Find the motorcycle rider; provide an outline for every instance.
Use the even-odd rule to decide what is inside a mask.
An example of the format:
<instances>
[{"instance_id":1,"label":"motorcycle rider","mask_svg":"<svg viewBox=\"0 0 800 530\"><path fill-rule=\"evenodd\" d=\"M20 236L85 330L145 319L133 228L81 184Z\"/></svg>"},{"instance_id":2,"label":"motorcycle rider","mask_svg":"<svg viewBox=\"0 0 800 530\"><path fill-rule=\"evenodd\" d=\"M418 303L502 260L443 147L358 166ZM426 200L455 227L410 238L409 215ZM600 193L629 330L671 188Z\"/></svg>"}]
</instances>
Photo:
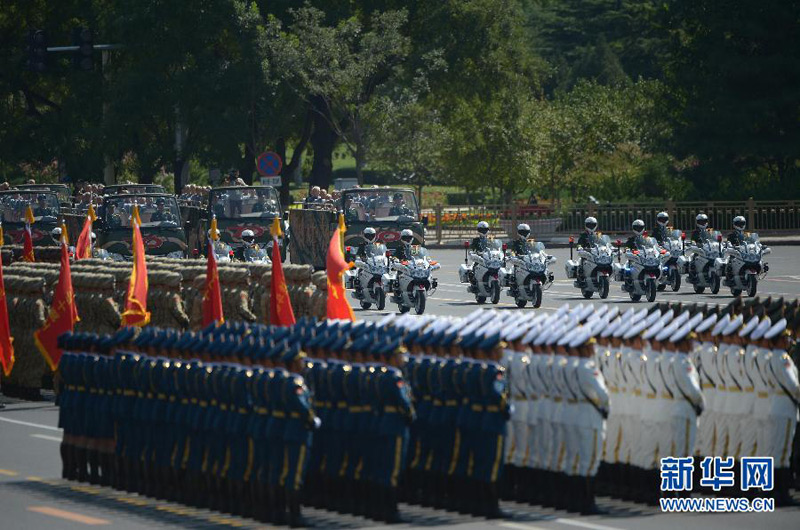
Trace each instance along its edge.
<instances>
[{"instance_id":1,"label":"motorcycle rider","mask_svg":"<svg viewBox=\"0 0 800 530\"><path fill-rule=\"evenodd\" d=\"M597 219L593 217L587 217L585 220L585 231L579 237L577 243L578 246L587 249L593 246L597 243L597 237L596 232L598 224Z\"/></svg>"},{"instance_id":2,"label":"motorcycle rider","mask_svg":"<svg viewBox=\"0 0 800 530\"><path fill-rule=\"evenodd\" d=\"M645 226L644 220L636 219L632 224L632 228L633 234L626 240L625 247L630 250L640 250L644 248L645 244L644 232Z\"/></svg>"},{"instance_id":3,"label":"motorcycle rider","mask_svg":"<svg viewBox=\"0 0 800 530\"><path fill-rule=\"evenodd\" d=\"M658 213L656 219L656 224L653 228L651 236L655 238L659 245L663 246L669 238L669 228L668 230L669 217L668 212L663 212Z\"/></svg>"},{"instance_id":4,"label":"motorcycle rider","mask_svg":"<svg viewBox=\"0 0 800 530\"><path fill-rule=\"evenodd\" d=\"M488 237L489 227L488 223L484 221L480 221L477 226L478 236L473 238L470 244L470 250L480 253L485 251L489 248L488 243Z\"/></svg>"},{"instance_id":5,"label":"motorcycle rider","mask_svg":"<svg viewBox=\"0 0 800 530\"><path fill-rule=\"evenodd\" d=\"M711 237L708 232L708 229L709 220L707 214L701 213L696 216L696 226L691 235L691 239L696 245L700 246Z\"/></svg>"},{"instance_id":6,"label":"motorcycle rider","mask_svg":"<svg viewBox=\"0 0 800 530\"><path fill-rule=\"evenodd\" d=\"M516 255L525 255L529 253L527 245L527 241L531 231L529 224L522 223L517 226L517 233L518 237L512 242L511 250Z\"/></svg>"},{"instance_id":7,"label":"motorcycle rider","mask_svg":"<svg viewBox=\"0 0 800 530\"><path fill-rule=\"evenodd\" d=\"M729 234L727 238L728 243L732 245L737 247L745 242L745 237L744 230L746 226L746 219L742 216L736 216L733 220L734 231Z\"/></svg>"},{"instance_id":8,"label":"motorcycle rider","mask_svg":"<svg viewBox=\"0 0 800 530\"><path fill-rule=\"evenodd\" d=\"M244 261L246 252L249 250L259 251L260 250L259 246L255 242L255 235L253 231L249 229L245 229L242 233L241 237L243 245L235 249L236 258L239 260Z\"/></svg>"},{"instance_id":9,"label":"motorcycle rider","mask_svg":"<svg viewBox=\"0 0 800 530\"><path fill-rule=\"evenodd\" d=\"M357 254L357 256L363 259L375 254L375 244L377 240L377 233L375 229L371 227L366 227L362 232L362 236L365 240L365 244L359 247Z\"/></svg>"},{"instance_id":10,"label":"motorcycle rider","mask_svg":"<svg viewBox=\"0 0 800 530\"><path fill-rule=\"evenodd\" d=\"M409 229L404 229L401 233L401 238L402 246L397 249L393 256L399 260L407 260L412 259L412 245L414 238L413 232Z\"/></svg>"}]
</instances>

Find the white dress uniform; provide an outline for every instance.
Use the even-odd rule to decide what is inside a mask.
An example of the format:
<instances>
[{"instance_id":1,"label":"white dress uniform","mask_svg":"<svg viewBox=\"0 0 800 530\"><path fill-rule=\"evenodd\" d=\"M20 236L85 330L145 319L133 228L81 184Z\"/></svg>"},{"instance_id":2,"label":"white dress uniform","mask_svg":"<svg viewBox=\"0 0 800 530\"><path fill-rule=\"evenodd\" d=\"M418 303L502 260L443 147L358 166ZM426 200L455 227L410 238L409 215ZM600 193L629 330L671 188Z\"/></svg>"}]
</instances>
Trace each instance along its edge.
<instances>
[{"instance_id":1,"label":"white dress uniform","mask_svg":"<svg viewBox=\"0 0 800 530\"><path fill-rule=\"evenodd\" d=\"M722 433L722 416L721 412L724 395L724 391L720 389L725 387L718 369L719 349L717 344L709 342L704 342L701 356L703 373L707 375L709 380L713 387L704 389L707 405L705 415L705 428L703 436L704 442L701 456L719 456L718 449L724 440ZM722 331L730 323L730 316L726 314L716 323L712 331L712 336L717 337L721 335Z\"/></svg>"},{"instance_id":2,"label":"white dress uniform","mask_svg":"<svg viewBox=\"0 0 800 530\"><path fill-rule=\"evenodd\" d=\"M741 395L741 389L733 377L731 370L731 358L736 359L740 348L736 345L721 343L717 355L717 369L723 387L718 387L720 402L719 413L720 421L718 425L718 435L715 456L725 457L734 455L736 449L735 445L736 427L738 423L738 418L735 414ZM739 331L744 323L742 315L739 315L732 319L722 332L722 336L728 336Z\"/></svg>"},{"instance_id":3,"label":"white dress uniform","mask_svg":"<svg viewBox=\"0 0 800 530\"><path fill-rule=\"evenodd\" d=\"M735 398L731 421L732 445L734 447L733 456L738 459L742 456L748 456L752 450L752 446L746 433L752 426L752 416L755 404L755 385L752 377L747 368L748 356L754 357L756 346L749 345L744 348L729 349L727 354L732 355L735 350L736 356L729 358L728 365L734 380L739 386L741 391ZM749 337L759 324L759 318L753 316L739 333L739 337Z\"/></svg>"},{"instance_id":4,"label":"white dress uniform","mask_svg":"<svg viewBox=\"0 0 800 530\"><path fill-rule=\"evenodd\" d=\"M610 410L606 423L606 436L603 448L602 461L612 465L618 463L616 457L619 451L621 429L621 415L623 407L622 403L623 398L619 390L624 386L619 369L618 354L621 358L621 353L610 345L604 345L598 348L598 362L600 370L604 377L609 391ZM600 336L604 338L610 337L621 323L621 319L616 319L608 324L602 331Z\"/></svg>"},{"instance_id":5,"label":"white dress uniform","mask_svg":"<svg viewBox=\"0 0 800 530\"><path fill-rule=\"evenodd\" d=\"M768 364L766 360L770 350L750 344L747 349L745 357L745 365L748 373L753 382L754 390L753 406L748 423L744 431L742 440L743 452L742 456L761 456L761 450L758 441L760 432L764 429L770 409L768 375ZM769 317L764 317L757 327L750 335L751 342L760 340L772 325Z\"/></svg>"},{"instance_id":6,"label":"white dress uniform","mask_svg":"<svg viewBox=\"0 0 800 530\"><path fill-rule=\"evenodd\" d=\"M715 346L711 342L694 340L691 356L699 377L701 389L705 404L704 411L698 422L697 436L694 455L699 456L705 456L712 454L713 422L713 402L715 391L715 385L711 375L707 370L705 362L709 362L708 369L712 369ZM704 333L716 325L718 318L716 314L712 314L697 326L696 333Z\"/></svg>"},{"instance_id":7,"label":"white dress uniform","mask_svg":"<svg viewBox=\"0 0 800 530\"><path fill-rule=\"evenodd\" d=\"M698 422L698 417L704 409L704 402L698 373L689 355L681 352L669 352L670 361L668 372L665 373L667 380L673 385L675 398L671 410L671 430L672 438L670 450L670 456L685 457L693 455ZM671 339L674 344L688 339L688 336L696 322L690 321L680 328Z\"/></svg>"},{"instance_id":8,"label":"white dress uniform","mask_svg":"<svg viewBox=\"0 0 800 530\"><path fill-rule=\"evenodd\" d=\"M800 381L798 381L798 369L787 352L781 349L773 349L767 361L769 366L770 386L770 412L765 430L766 439L764 445L769 449L760 456L773 456L775 468L788 468L790 465L791 447L798 419L798 408L800 404ZM784 318L766 333L765 338L770 339L777 337L787 326Z\"/></svg>"},{"instance_id":9,"label":"white dress uniform","mask_svg":"<svg viewBox=\"0 0 800 530\"><path fill-rule=\"evenodd\" d=\"M573 371L572 376L579 393L577 398L578 402L576 406L576 422L578 438L578 460L575 474L579 476L592 477L596 475L600 461L600 454L605 436L605 419L608 415L610 405L608 392L602 375L593 359L587 358L578 358ZM570 342L572 348L581 346L588 338L588 332Z\"/></svg>"}]
</instances>

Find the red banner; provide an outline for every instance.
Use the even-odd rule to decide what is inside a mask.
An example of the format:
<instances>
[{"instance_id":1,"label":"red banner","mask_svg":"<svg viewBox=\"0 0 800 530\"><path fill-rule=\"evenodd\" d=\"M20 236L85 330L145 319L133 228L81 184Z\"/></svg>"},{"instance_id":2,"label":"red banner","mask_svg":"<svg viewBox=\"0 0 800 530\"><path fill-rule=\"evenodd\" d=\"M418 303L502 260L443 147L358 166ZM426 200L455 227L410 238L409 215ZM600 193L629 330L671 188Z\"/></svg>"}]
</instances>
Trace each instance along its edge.
<instances>
[{"instance_id":1,"label":"red banner","mask_svg":"<svg viewBox=\"0 0 800 530\"><path fill-rule=\"evenodd\" d=\"M342 251L340 229L337 227L330 241L326 261L326 269L328 281L327 316L328 319L340 319L355 320L353 310L345 296L345 291L343 281L343 275L345 271L349 269L349 265L344 259Z\"/></svg>"},{"instance_id":2,"label":"red banner","mask_svg":"<svg viewBox=\"0 0 800 530\"><path fill-rule=\"evenodd\" d=\"M13 339L11 336L8 315L7 301L4 286L2 261L0 258L0 364L2 364L3 373L7 377L9 376L13 367L15 358L14 357ZM3 242L0 242L1 247Z\"/></svg>"},{"instance_id":3,"label":"red banner","mask_svg":"<svg viewBox=\"0 0 800 530\"><path fill-rule=\"evenodd\" d=\"M144 247L142 236L139 226L139 219L138 208L134 207L132 219L133 231L132 247L133 259L133 269L125 302L125 310L122 316L122 326L146 326L150 320L150 314L147 310L148 281Z\"/></svg>"},{"instance_id":4,"label":"red banner","mask_svg":"<svg viewBox=\"0 0 800 530\"><path fill-rule=\"evenodd\" d=\"M224 320L222 301L218 270L212 240L208 240L208 256L205 291L202 303L203 315L203 327L215 322L222 324Z\"/></svg>"}]
</instances>

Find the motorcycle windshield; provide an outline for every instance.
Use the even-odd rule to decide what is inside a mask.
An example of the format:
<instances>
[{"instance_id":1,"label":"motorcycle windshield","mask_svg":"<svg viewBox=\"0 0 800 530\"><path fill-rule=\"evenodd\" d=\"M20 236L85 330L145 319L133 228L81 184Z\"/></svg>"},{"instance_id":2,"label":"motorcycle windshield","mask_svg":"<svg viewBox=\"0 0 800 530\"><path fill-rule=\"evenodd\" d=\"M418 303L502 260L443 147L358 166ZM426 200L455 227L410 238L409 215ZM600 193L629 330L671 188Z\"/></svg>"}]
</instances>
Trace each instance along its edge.
<instances>
[{"instance_id":1,"label":"motorcycle windshield","mask_svg":"<svg viewBox=\"0 0 800 530\"><path fill-rule=\"evenodd\" d=\"M423 247L419 246L413 246L412 249L412 256L416 259L423 259L429 257L429 253L427 249Z\"/></svg>"},{"instance_id":2,"label":"motorcycle windshield","mask_svg":"<svg viewBox=\"0 0 800 530\"><path fill-rule=\"evenodd\" d=\"M528 252L532 254L538 253L542 253L545 251L545 247L544 243L540 242L528 242L527 245Z\"/></svg>"},{"instance_id":3,"label":"motorcycle windshield","mask_svg":"<svg viewBox=\"0 0 800 530\"><path fill-rule=\"evenodd\" d=\"M245 251L245 256L246 260L259 261L263 260L268 258L266 249L262 249L256 250L251 248Z\"/></svg>"},{"instance_id":4,"label":"motorcycle windshield","mask_svg":"<svg viewBox=\"0 0 800 530\"><path fill-rule=\"evenodd\" d=\"M494 250L498 251L502 250L502 242L499 240L494 239L490 239L487 243L487 246L489 250Z\"/></svg>"},{"instance_id":5,"label":"motorcycle windshield","mask_svg":"<svg viewBox=\"0 0 800 530\"><path fill-rule=\"evenodd\" d=\"M681 239L682 232L679 230L672 230L670 236L671 238L676 239Z\"/></svg>"},{"instance_id":6,"label":"motorcycle windshield","mask_svg":"<svg viewBox=\"0 0 800 530\"><path fill-rule=\"evenodd\" d=\"M746 236L745 241L748 243L755 243L759 242L759 237L758 233L751 233Z\"/></svg>"}]
</instances>

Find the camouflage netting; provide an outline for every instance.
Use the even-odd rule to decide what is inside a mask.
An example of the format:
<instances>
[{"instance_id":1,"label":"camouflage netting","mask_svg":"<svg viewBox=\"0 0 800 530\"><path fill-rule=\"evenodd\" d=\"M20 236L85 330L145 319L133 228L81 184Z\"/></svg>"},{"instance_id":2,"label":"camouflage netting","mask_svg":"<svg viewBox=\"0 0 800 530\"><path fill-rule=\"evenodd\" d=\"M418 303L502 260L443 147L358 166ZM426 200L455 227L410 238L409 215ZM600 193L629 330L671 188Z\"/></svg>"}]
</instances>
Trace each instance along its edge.
<instances>
[{"instance_id":1,"label":"camouflage netting","mask_svg":"<svg viewBox=\"0 0 800 530\"><path fill-rule=\"evenodd\" d=\"M121 315L120 306L114 298L116 285L115 277L111 274L106 274L91 272L72 272L72 280L76 303L81 320L76 325L76 331L91 332L101 334L111 334L117 331L121 324Z\"/></svg>"},{"instance_id":2,"label":"camouflage netting","mask_svg":"<svg viewBox=\"0 0 800 530\"><path fill-rule=\"evenodd\" d=\"M42 385L42 378L51 372L45 360L34 343L33 332L42 327L46 319L48 310L43 299L45 291L45 280L41 277L34 277L8 272L4 277L10 328L11 334L14 338L15 364L9 377L3 379L3 385L14 386L27 389L40 389Z\"/></svg>"}]
</instances>

